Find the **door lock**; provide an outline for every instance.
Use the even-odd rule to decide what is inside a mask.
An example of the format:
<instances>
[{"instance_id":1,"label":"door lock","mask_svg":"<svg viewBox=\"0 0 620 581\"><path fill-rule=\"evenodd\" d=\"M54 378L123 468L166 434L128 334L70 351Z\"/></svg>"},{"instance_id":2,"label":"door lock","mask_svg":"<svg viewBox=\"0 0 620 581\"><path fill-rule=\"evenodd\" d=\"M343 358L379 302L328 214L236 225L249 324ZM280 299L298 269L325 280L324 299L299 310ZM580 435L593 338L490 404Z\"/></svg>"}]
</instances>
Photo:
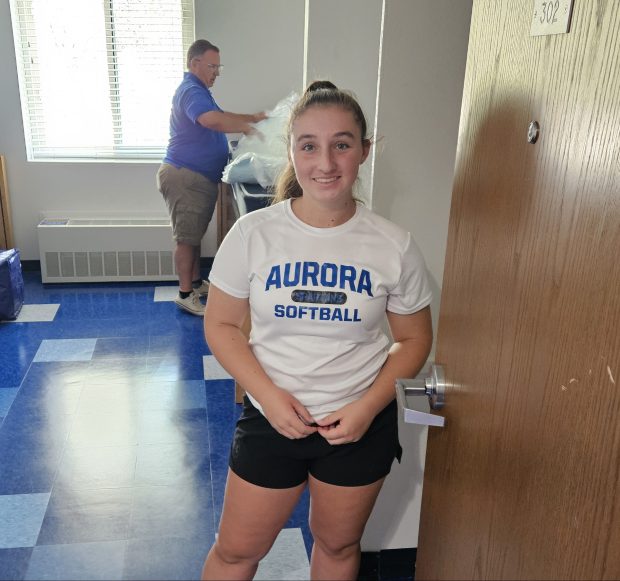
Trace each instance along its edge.
<instances>
[{"instance_id":1,"label":"door lock","mask_svg":"<svg viewBox=\"0 0 620 581\"><path fill-rule=\"evenodd\" d=\"M444 367L438 364L432 364L429 375L410 379L397 379L395 384L399 407L403 408L405 422L426 425L444 426L445 418L432 414L423 412L414 408L419 407L419 402L415 407L410 405L409 398L415 396L425 396L428 400L428 408L436 410L443 408L445 404L445 389L446 385Z\"/></svg>"}]
</instances>

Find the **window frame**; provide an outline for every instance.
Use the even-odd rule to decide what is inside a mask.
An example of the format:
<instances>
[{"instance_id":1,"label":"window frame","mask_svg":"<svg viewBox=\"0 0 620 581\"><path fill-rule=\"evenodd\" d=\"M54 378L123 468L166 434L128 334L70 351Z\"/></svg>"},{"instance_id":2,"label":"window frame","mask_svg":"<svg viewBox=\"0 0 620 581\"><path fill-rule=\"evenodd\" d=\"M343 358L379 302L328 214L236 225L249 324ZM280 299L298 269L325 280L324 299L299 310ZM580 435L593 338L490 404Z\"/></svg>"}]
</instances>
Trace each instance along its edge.
<instances>
[{"instance_id":1,"label":"window frame","mask_svg":"<svg viewBox=\"0 0 620 581\"><path fill-rule=\"evenodd\" d=\"M93 146L59 147L32 144L42 136L45 140L45 121L43 116L43 127L34 128L37 124L37 114L30 110L38 105L44 110L43 100L41 94L41 77L37 70L39 45L33 32L34 42L28 42L32 37L28 33L22 34L22 29L35 22L33 3L37 0L10 0L10 8L13 32L27 161L38 162L91 162L144 163L160 161L165 154L167 143L167 135L161 144L155 145L150 144L124 145L121 109L122 105L120 71L118 64L118 46L114 7L115 0L102 0L105 37L105 51L107 59L108 82L112 140L109 145L97 147ZM174 33L180 33L183 53L174 53L176 58L180 58L184 66L178 72L178 83L182 79L187 51L194 39L195 19L194 0L165 0L172 4L178 1L181 12L180 28L176 28ZM170 109L161 112L167 122Z\"/></svg>"}]
</instances>

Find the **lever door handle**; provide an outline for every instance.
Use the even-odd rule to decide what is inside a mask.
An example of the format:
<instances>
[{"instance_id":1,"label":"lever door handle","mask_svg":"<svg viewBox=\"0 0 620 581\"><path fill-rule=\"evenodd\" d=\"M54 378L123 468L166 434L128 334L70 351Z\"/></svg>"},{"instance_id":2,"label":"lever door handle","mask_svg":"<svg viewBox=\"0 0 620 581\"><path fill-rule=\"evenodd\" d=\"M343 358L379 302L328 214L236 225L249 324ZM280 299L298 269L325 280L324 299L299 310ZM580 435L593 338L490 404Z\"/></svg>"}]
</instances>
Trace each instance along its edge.
<instances>
[{"instance_id":1,"label":"lever door handle","mask_svg":"<svg viewBox=\"0 0 620 581\"><path fill-rule=\"evenodd\" d=\"M429 375L410 379L397 379L395 384L398 403L399 407L403 409L404 422L443 427L445 423L445 418L434 414L426 413L412 407L409 398L423 396L428 399L428 408L437 410L442 408L445 403L445 375L443 367L438 364L432 364Z\"/></svg>"}]
</instances>

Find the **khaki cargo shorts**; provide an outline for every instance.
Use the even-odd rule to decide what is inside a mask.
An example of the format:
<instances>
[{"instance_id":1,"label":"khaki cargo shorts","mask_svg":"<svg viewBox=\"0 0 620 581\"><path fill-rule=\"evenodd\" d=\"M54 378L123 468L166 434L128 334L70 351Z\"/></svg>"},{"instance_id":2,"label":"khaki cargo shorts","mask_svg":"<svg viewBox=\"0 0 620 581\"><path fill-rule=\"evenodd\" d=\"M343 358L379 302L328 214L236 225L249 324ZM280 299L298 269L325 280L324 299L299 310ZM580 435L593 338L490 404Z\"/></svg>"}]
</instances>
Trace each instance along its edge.
<instances>
[{"instance_id":1,"label":"khaki cargo shorts","mask_svg":"<svg viewBox=\"0 0 620 581\"><path fill-rule=\"evenodd\" d=\"M177 242L195 246L199 246L213 215L218 195L218 185L201 174L185 168L178 168L165 162L160 167L157 173L157 187L162 194L168 208L173 232L173 239Z\"/></svg>"}]
</instances>

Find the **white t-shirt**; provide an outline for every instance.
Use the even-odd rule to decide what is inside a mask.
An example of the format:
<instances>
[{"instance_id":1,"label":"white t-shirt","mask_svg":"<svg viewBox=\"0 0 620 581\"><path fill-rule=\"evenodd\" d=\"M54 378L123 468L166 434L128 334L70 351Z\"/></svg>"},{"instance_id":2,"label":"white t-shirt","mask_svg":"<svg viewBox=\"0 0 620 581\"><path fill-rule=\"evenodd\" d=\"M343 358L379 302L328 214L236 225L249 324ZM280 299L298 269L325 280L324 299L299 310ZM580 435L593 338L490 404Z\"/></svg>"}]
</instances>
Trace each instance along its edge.
<instances>
[{"instance_id":1,"label":"white t-shirt","mask_svg":"<svg viewBox=\"0 0 620 581\"><path fill-rule=\"evenodd\" d=\"M424 260L411 235L405 230L358 204L355 215L343 225L331 228L315 228L299 220L291 210L291 200L243 215L232 227L217 252L209 277L211 284L230 295L239 298L249 298L251 314L250 344L255 357L275 384L293 394L317 420L361 397L374 380L387 357L389 340L382 328L386 310L399 314L411 314L429 305L431 297ZM248 394L253 404L260 410L259 404Z\"/></svg>"}]
</instances>

